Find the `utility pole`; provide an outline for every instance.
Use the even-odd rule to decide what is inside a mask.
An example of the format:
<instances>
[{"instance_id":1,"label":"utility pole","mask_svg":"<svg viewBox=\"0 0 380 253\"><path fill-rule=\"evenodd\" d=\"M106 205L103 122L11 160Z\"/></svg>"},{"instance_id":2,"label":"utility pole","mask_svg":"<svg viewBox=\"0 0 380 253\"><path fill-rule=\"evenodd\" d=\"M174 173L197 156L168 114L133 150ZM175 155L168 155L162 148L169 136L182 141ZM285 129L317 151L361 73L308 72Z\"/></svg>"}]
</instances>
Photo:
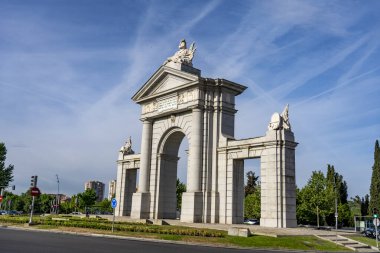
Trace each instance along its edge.
<instances>
[{"instance_id":1,"label":"utility pole","mask_svg":"<svg viewBox=\"0 0 380 253\"><path fill-rule=\"evenodd\" d=\"M59 214L59 205L60 201L59 192L59 182L60 184L58 174L56 174L56 177L58 188L56 200L56 214Z\"/></svg>"}]
</instances>

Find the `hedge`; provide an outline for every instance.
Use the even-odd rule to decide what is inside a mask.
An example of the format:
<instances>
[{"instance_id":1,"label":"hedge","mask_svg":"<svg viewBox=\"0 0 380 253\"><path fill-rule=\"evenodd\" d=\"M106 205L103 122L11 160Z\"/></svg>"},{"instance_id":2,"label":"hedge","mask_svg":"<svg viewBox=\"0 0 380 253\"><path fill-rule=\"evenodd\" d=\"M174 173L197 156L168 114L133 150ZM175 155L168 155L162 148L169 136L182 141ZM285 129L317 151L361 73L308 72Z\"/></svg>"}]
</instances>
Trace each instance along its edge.
<instances>
[{"instance_id":1,"label":"hedge","mask_svg":"<svg viewBox=\"0 0 380 253\"><path fill-rule=\"evenodd\" d=\"M225 237L225 233L218 231L201 229L191 228L181 228L175 227L171 228L166 226L164 227L156 225L145 224L139 223L126 223L118 222L114 224L114 230L117 231L138 232L149 233L176 235L198 236L209 237ZM90 218L63 220L54 220L50 217L43 218L39 217L35 217L32 221L36 224L54 226L75 227L96 229L105 230L112 230L112 224L110 221L98 220L94 218ZM20 217L4 216L0 216L0 222L19 223L28 223L29 219L28 217Z\"/></svg>"}]
</instances>

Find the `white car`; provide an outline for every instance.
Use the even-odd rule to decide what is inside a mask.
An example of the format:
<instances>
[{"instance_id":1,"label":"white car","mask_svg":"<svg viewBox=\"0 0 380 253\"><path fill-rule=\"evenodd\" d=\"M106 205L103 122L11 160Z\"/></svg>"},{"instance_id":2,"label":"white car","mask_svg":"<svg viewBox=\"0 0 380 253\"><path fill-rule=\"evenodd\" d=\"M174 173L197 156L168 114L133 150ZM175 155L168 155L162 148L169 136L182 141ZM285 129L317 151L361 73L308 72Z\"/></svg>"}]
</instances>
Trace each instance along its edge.
<instances>
[{"instance_id":1,"label":"white car","mask_svg":"<svg viewBox=\"0 0 380 253\"><path fill-rule=\"evenodd\" d=\"M259 225L259 223L260 223L258 219L245 219L244 222L244 224L253 225Z\"/></svg>"},{"instance_id":2,"label":"white car","mask_svg":"<svg viewBox=\"0 0 380 253\"><path fill-rule=\"evenodd\" d=\"M70 214L75 215L82 215L82 213L80 212L73 212Z\"/></svg>"}]
</instances>

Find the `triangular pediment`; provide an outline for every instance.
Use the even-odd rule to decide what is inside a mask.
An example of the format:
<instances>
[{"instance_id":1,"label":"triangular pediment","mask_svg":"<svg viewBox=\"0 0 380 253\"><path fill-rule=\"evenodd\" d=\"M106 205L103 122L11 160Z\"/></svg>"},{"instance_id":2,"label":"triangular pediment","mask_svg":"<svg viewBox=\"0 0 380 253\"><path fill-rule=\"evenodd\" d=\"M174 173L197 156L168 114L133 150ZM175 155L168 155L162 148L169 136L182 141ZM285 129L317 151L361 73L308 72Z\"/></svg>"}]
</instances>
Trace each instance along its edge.
<instances>
[{"instance_id":1,"label":"triangular pediment","mask_svg":"<svg viewBox=\"0 0 380 253\"><path fill-rule=\"evenodd\" d=\"M185 86L197 83L199 80L200 76L196 74L190 73L169 67L165 66L161 66L149 79L132 98L136 102L141 102L145 100L167 94L183 88Z\"/></svg>"}]
</instances>

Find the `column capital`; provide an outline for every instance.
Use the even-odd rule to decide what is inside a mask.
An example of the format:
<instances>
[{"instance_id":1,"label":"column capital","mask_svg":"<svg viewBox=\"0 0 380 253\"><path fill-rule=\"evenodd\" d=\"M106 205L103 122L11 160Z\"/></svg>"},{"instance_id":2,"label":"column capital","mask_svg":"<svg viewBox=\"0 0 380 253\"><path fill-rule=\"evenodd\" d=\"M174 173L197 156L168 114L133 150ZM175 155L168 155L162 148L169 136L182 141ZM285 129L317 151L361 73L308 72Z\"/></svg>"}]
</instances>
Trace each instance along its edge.
<instances>
[{"instance_id":1,"label":"column capital","mask_svg":"<svg viewBox=\"0 0 380 253\"><path fill-rule=\"evenodd\" d=\"M203 106L199 105L195 105L189 108L193 111L201 112L203 110Z\"/></svg>"},{"instance_id":2,"label":"column capital","mask_svg":"<svg viewBox=\"0 0 380 253\"><path fill-rule=\"evenodd\" d=\"M153 121L153 119L147 118L141 118L140 120L143 124L147 124L150 123L150 125Z\"/></svg>"}]
</instances>

